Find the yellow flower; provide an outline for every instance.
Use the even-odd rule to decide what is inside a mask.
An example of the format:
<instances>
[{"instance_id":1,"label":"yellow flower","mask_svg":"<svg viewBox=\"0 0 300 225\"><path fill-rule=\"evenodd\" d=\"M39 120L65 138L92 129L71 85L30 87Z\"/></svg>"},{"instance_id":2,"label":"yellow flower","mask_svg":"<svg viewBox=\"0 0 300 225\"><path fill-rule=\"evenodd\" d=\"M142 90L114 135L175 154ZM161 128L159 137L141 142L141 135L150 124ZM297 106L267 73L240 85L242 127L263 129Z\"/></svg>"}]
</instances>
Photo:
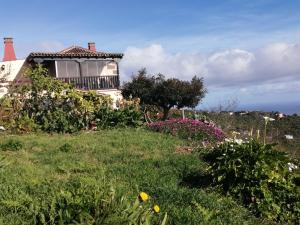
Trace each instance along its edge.
<instances>
[{"instance_id":1,"label":"yellow flower","mask_svg":"<svg viewBox=\"0 0 300 225\"><path fill-rule=\"evenodd\" d=\"M160 207L158 205L154 205L153 210L155 211L153 212L159 213L160 211Z\"/></svg>"},{"instance_id":2,"label":"yellow flower","mask_svg":"<svg viewBox=\"0 0 300 225\"><path fill-rule=\"evenodd\" d=\"M144 192L142 192L139 194L139 198L143 201L144 201L144 202L148 200L149 198L148 194Z\"/></svg>"}]
</instances>

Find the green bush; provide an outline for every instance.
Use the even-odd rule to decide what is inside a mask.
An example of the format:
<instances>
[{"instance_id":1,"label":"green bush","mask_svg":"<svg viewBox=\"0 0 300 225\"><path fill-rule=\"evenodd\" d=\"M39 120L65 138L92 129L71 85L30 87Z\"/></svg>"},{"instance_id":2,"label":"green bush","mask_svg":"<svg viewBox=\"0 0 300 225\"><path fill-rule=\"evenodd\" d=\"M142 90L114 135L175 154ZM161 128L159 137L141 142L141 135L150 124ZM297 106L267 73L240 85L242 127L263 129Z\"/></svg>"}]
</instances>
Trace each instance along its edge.
<instances>
[{"instance_id":1,"label":"green bush","mask_svg":"<svg viewBox=\"0 0 300 225\"><path fill-rule=\"evenodd\" d=\"M23 145L21 141L14 139L9 139L0 144L0 149L4 151L18 151L22 149L23 147Z\"/></svg>"},{"instance_id":2,"label":"green bush","mask_svg":"<svg viewBox=\"0 0 300 225\"><path fill-rule=\"evenodd\" d=\"M85 92L74 89L72 86L50 77L47 70L40 66L27 71L27 75L32 82L23 86L16 87L11 90L11 94L7 95L4 100L0 100L0 115L4 115L3 125L9 123L8 127L12 127L18 132L31 132L40 129L47 132L71 133L91 128L96 124L101 128L112 127L124 127L129 126L134 127L139 126L142 122L142 118L139 106L136 102L122 106L117 110L112 109L112 102L110 98L106 96L97 95L94 91Z\"/></svg>"},{"instance_id":3,"label":"green bush","mask_svg":"<svg viewBox=\"0 0 300 225\"><path fill-rule=\"evenodd\" d=\"M136 106L131 105L124 108L115 109L107 108L100 108L95 114L96 121L97 125L98 128L103 129L101 128L122 127L137 127L142 125L143 123L143 117L140 111Z\"/></svg>"},{"instance_id":4,"label":"green bush","mask_svg":"<svg viewBox=\"0 0 300 225\"><path fill-rule=\"evenodd\" d=\"M28 133L38 131L39 127L40 126L36 124L34 120L27 115L23 116L22 116L14 122L17 122L14 125L14 130L18 133Z\"/></svg>"},{"instance_id":5,"label":"green bush","mask_svg":"<svg viewBox=\"0 0 300 225\"><path fill-rule=\"evenodd\" d=\"M256 141L251 141L248 143L239 144L232 142L228 142L218 146L204 155L204 159L210 164L209 173L212 175L214 183L221 186L224 191L232 195L253 211L257 216L261 216L273 220L288 223L286 222L299 223L300 213L300 192L293 179L295 171L289 171L288 159L285 153L279 152L273 149L274 144L269 144L265 145L261 144Z\"/></svg>"},{"instance_id":6,"label":"green bush","mask_svg":"<svg viewBox=\"0 0 300 225\"><path fill-rule=\"evenodd\" d=\"M71 152L73 150L73 146L71 144L67 143L64 144L59 147L59 151L66 152Z\"/></svg>"}]
</instances>

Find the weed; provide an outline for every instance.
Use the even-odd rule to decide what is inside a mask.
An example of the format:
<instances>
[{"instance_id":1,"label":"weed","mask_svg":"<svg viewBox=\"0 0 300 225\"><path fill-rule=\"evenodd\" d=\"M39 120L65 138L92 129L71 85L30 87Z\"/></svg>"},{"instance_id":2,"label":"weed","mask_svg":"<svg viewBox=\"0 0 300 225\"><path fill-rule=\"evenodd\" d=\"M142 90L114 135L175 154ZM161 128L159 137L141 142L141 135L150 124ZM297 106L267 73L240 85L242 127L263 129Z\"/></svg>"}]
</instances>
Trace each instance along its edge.
<instances>
[{"instance_id":1,"label":"weed","mask_svg":"<svg viewBox=\"0 0 300 225\"><path fill-rule=\"evenodd\" d=\"M23 147L23 146L22 142L16 139L9 139L5 141L0 145L1 150L6 151L18 151L22 149Z\"/></svg>"},{"instance_id":2,"label":"weed","mask_svg":"<svg viewBox=\"0 0 300 225\"><path fill-rule=\"evenodd\" d=\"M72 144L66 143L64 144L59 147L59 151L65 152L69 152L73 151L73 146L71 145Z\"/></svg>"}]
</instances>

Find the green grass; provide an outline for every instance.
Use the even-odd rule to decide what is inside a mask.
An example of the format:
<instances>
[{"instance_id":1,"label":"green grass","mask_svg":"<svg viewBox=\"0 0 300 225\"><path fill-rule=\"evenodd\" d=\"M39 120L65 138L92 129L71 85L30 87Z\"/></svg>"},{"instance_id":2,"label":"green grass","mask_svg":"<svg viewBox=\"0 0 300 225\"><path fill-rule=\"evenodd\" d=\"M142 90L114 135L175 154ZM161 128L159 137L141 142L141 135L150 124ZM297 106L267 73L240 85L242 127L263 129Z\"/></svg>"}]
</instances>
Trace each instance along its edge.
<instances>
[{"instance_id":1,"label":"green grass","mask_svg":"<svg viewBox=\"0 0 300 225\"><path fill-rule=\"evenodd\" d=\"M25 206L30 209L30 203L34 201L38 202L43 198L51 197L51 190L64 189L64 184L73 179L79 179L83 182L90 182L99 184L106 188L106 186L113 186L119 195L126 195L132 202L140 191L146 191L156 203L160 205L162 213L168 212L169 218L169 224L260 224L264 222L258 220L246 209L240 206L229 197L223 196L214 189L201 187L192 185L198 182L197 174L204 172L206 166L196 154L175 154L176 147L186 145L184 141L168 136L139 129L120 129L95 132L87 132L74 135L57 135L36 134L20 136L1 136L0 142L5 143L11 139L21 141L22 149L18 151L0 151L0 224L31 224L23 209ZM190 176L193 180L187 181ZM187 185L189 181L191 185Z\"/></svg>"}]
</instances>

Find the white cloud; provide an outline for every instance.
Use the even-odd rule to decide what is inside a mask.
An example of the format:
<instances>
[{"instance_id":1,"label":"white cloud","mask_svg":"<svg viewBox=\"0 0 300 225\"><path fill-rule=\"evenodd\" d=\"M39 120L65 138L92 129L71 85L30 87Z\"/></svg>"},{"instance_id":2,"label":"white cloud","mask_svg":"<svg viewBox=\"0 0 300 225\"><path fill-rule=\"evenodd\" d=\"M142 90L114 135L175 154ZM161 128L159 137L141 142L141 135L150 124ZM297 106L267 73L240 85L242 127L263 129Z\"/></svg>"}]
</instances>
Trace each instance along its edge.
<instances>
[{"instance_id":1,"label":"white cloud","mask_svg":"<svg viewBox=\"0 0 300 225\"><path fill-rule=\"evenodd\" d=\"M38 47L39 51L43 51L50 52L60 51L66 47L60 42L56 41L45 41L43 42L39 42L37 45L37 49Z\"/></svg>"},{"instance_id":2,"label":"white cloud","mask_svg":"<svg viewBox=\"0 0 300 225\"><path fill-rule=\"evenodd\" d=\"M160 45L154 44L144 48L129 47L125 52L124 58L121 62L121 71L125 80L129 78L131 74L135 73L140 69L145 67L149 73L162 73L168 77L175 77L183 79L189 79L195 75L202 76L208 88L240 88L243 92L251 86L262 91L282 91L286 90L289 85L293 84L294 87L299 87L300 79L300 45L296 44L278 43L274 43L254 51L250 51L239 49L232 49L216 52L210 54L194 53L171 53L167 51Z\"/></svg>"}]
</instances>

